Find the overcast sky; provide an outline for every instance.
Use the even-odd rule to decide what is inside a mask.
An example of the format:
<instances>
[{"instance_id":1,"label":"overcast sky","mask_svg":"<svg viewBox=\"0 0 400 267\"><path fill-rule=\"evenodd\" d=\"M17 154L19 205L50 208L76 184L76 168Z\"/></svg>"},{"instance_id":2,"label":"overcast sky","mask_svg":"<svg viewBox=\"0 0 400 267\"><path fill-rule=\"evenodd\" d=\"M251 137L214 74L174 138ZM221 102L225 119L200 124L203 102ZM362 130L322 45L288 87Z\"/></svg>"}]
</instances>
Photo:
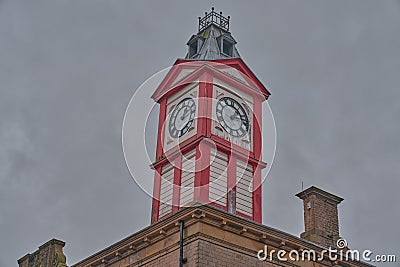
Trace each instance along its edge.
<instances>
[{"instance_id":1,"label":"overcast sky","mask_svg":"<svg viewBox=\"0 0 400 267\"><path fill-rule=\"evenodd\" d=\"M377 254L396 254L399 259L400 177L400 102L400 0L318 0L232 1L164 1L54 0L40 1L0 0L0 266L16 266L16 260L53 237L66 241L65 254L70 265L149 225L151 200L132 180L125 164L121 144L122 119L129 101L138 86L157 71L169 66L177 59L185 56L187 39L197 31L197 18L213 7L231 17L231 32L238 42L237 47L245 62L272 93L269 102L276 120L277 134L277 148L275 162L264 185L263 211L265 224L298 236L303 230L302 203L294 195L301 190L301 180L307 186L316 185L346 199L339 207L341 233L351 248L370 249Z\"/></svg>"}]
</instances>

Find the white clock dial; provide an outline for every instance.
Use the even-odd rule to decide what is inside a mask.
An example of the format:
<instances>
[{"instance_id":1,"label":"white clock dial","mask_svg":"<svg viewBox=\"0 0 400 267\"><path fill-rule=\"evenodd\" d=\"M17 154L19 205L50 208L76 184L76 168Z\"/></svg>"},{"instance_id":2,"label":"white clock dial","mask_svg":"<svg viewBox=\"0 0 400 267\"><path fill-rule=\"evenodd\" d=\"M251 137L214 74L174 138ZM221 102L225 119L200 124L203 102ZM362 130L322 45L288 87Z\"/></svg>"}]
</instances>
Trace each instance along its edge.
<instances>
[{"instance_id":1,"label":"white clock dial","mask_svg":"<svg viewBox=\"0 0 400 267\"><path fill-rule=\"evenodd\" d=\"M239 137L243 136L248 132L249 126L249 120L245 111L243 107L235 100L229 97L222 97L218 102L216 108L216 114L219 122L223 129L231 135L235 137Z\"/></svg>"},{"instance_id":2,"label":"white clock dial","mask_svg":"<svg viewBox=\"0 0 400 267\"><path fill-rule=\"evenodd\" d=\"M171 115L169 123L169 132L171 137L175 138L183 136L190 128L193 122L196 110L196 104L192 98L185 98L176 105Z\"/></svg>"}]
</instances>

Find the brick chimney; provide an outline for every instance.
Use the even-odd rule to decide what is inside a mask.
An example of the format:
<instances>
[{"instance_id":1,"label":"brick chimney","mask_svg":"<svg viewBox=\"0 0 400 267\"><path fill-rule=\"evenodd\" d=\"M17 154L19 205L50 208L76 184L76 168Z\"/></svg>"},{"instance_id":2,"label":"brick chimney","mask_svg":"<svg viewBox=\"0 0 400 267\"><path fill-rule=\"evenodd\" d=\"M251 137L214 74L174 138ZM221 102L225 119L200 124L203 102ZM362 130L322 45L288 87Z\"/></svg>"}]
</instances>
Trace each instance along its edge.
<instances>
[{"instance_id":1,"label":"brick chimney","mask_svg":"<svg viewBox=\"0 0 400 267\"><path fill-rule=\"evenodd\" d=\"M325 247L336 247L336 242L339 238L339 231L338 212L337 205L344 199L316 187L313 186L295 195L303 200L305 232L301 233L301 238L302 238L321 245Z\"/></svg>"},{"instance_id":2,"label":"brick chimney","mask_svg":"<svg viewBox=\"0 0 400 267\"><path fill-rule=\"evenodd\" d=\"M43 267L67 267L66 262L66 258L63 252L63 248L65 244L64 242L56 239L52 239L41 246L34 253L30 253L18 260L19 267L34 267L38 266Z\"/></svg>"}]
</instances>

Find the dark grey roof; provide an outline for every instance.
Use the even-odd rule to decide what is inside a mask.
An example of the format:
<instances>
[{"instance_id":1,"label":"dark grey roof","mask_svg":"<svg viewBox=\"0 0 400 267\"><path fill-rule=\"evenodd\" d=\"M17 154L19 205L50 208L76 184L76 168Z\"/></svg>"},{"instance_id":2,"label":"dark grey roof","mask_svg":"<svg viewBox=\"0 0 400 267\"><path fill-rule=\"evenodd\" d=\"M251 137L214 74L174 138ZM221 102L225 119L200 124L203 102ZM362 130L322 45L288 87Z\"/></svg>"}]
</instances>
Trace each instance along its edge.
<instances>
[{"instance_id":1,"label":"dark grey roof","mask_svg":"<svg viewBox=\"0 0 400 267\"><path fill-rule=\"evenodd\" d=\"M236 45L236 41L228 31L222 29L214 24L210 24L210 26L201 31L195 35L191 37L187 44L189 47L189 51L186 56L185 59L204 60L215 60L219 59L240 58L240 56L235 46ZM232 45L232 51L229 53L223 53L223 39L229 41ZM194 42L198 42L197 48L197 52L190 52L190 47Z\"/></svg>"}]
</instances>

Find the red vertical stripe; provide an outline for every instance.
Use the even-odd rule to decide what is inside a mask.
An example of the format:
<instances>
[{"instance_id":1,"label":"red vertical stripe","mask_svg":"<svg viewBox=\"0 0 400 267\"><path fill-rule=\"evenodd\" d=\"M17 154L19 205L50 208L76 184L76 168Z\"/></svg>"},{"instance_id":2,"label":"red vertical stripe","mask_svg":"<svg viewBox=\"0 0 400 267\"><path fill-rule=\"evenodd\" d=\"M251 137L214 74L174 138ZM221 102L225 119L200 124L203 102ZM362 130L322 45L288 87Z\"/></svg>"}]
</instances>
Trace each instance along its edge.
<instances>
[{"instance_id":1,"label":"red vertical stripe","mask_svg":"<svg viewBox=\"0 0 400 267\"><path fill-rule=\"evenodd\" d=\"M151 222L153 223L157 221L158 221L159 217L160 197L161 181L161 174L162 168L160 167L155 170L154 181L153 193L152 204L152 213Z\"/></svg>"},{"instance_id":2,"label":"red vertical stripe","mask_svg":"<svg viewBox=\"0 0 400 267\"><path fill-rule=\"evenodd\" d=\"M253 116L254 134L253 138L254 146L254 155L257 160L262 161L262 136L261 132L262 128L262 102L258 97L254 97L254 111ZM262 193L261 174L261 170L260 166L256 165L257 166L253 166L253 219L255 222L262 223Z\"/></svg>"},{"instance_id":3,"label":"red vertical stripe","mask_svg":"<svg viewBox=\"0 0 400 267\"><path fill-rule=\"evenodd\" d=\"M201 177L201 168L200 164L201 158L201 154L199 146L197 146L196 149L195 171L194 188L194 193L193 200L196 201L200 201L200 195Z\"/></svg>"},{"instance_id":4,"label":"red vertical stripe","mask_svg":"<svg viewBox=\"0 0 400 267\"><path fill-rule=\"evenodd\" d=\"M253 219L255 222L262 223L262 197L261 176L261 168L257 166L253 167L253 215Z\"/></svg>"},{"instance_id":5,"label":"red vertical stripe","mask_svg":"<svg viewBox=\"0 0 400 267\"><path fill-rule=\"evenodd\" d=\"M209 203L209 192L210 170L210 158L211 148L209 144L205 141L201 141L196 149L196 153L195 176L195 180L194 185L195 183L194 194L194 201L199 201L205 203Z\"/></svg>"},{"instance_id":6,"label":"red vertical stripe","mask_svg":"<svg viewBox=\"0 0 400 267\"><path fill-rule=\"evenodd\" d=\"M231 188L234 192L236 192L237 174L237 167L236 169L237 164L237 160L235 156L232 153L228 155L228 160L227 179L227 191L228 193ZM227 198L227 205L226 209L228 210L229 201ZM234 199L234 203L236 207L236 199Z\"/></svg>"},{"instance_id":7,"label":"red vertical stripe","mask_svg":"<svg viewBox=\"0 0 400 267\"><path fill-rule=\"evenodd\" d=\"M205 135L209 137L211 136L212 120L212 115L213 95L213 77L208 73L206 73L205 76L206 85L205 86L205 94L206 100L205 98L206 106L206 115L205 113L206 119L206 128Z\"/></svg>"},{"instance_id":8,"label":"red vertical stripe","mask_svg":"<svg viewBox=\"0 0 400 267\"><path fill-rule=\"evenodd\" d=\"M262 138L261 134L262 126L262 103L259 98L255 97L254 98L254 102L253 123L254 127L253 134L253 147L254 155L257 160L261 160L262 144Z\"/></svg>"},{"instance_id":9,"label":"red vertical stripe","mask_svg":"<svg viewBox=\"0 0 400 267\"><path fill-rule=\"evenodd\" d=\"M163 141L165 129L164 128L164 123L166 123L167 107L167 101L165 97L161 102L160 105L160 110L158 126L158 135L157 142L156 157L156 161L162 156L163 152Z\"/></svg>"}]
</instances>

